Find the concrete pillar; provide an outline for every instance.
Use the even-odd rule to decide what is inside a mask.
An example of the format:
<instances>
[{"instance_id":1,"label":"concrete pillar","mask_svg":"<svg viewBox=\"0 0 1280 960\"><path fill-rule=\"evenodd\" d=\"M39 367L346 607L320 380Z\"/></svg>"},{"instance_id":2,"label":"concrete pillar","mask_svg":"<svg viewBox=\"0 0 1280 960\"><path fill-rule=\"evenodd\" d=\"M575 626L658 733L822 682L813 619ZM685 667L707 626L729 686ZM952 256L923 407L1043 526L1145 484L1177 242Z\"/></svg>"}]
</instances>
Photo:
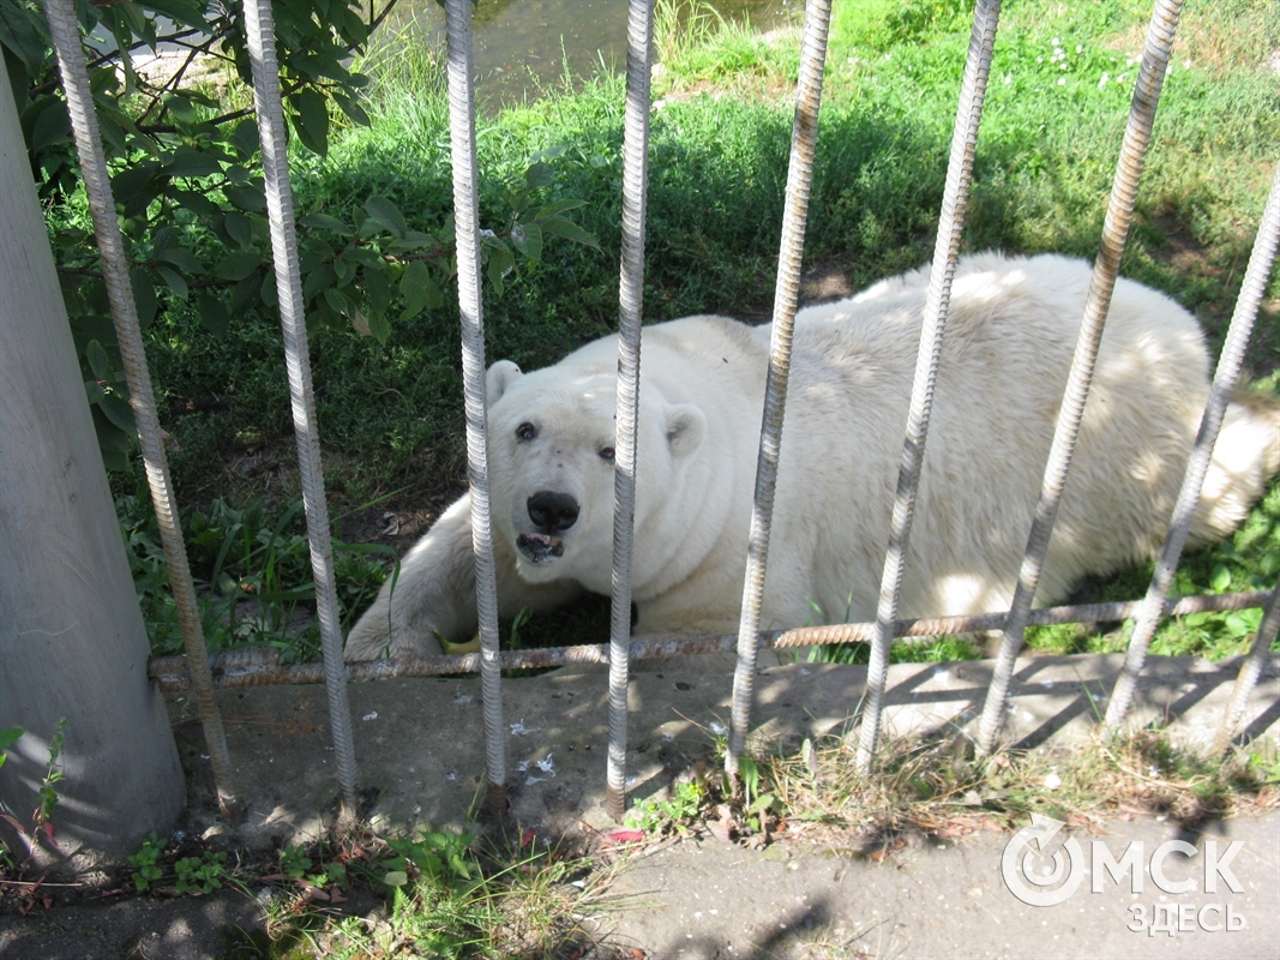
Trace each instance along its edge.
<instances>
[{"instance_id":1,"label":"concrete pillar","mask_svg":"<svg viewBox=\"0 0 1280 960\"><path fill-rule=\"evenodd\" d=\"M134 851L147 832L170 830L184 804L183 775L162 699L146 677L148 644L96 438L7 72L0 68L0 730L17 725L26 730L0 769L0 808L27 825L48 760L48 743L61 717L67 719L54 824L63 855L85 847L113 856ZM15 834L0 821L4 841L14 850Z\"/></svg>"}]
</instances>

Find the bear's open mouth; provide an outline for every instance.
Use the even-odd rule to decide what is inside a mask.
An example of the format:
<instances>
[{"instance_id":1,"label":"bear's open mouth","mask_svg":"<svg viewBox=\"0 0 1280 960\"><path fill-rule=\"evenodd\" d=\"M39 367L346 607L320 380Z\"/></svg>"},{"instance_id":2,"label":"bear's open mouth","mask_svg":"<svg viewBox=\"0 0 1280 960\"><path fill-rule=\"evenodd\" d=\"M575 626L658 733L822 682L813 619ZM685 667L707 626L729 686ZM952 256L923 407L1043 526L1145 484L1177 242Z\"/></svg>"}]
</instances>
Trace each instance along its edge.
<instances>
[{"instance_id":1,"label":"bear's open mouth","mask_svg":"<svg viewBox=\"0 0 1280 960\"><path fill-rule=\"evenodd\" d=\"M562 556L564 551L563 541L558 538L538 533L522 533L517 536L516 544L522 555L535 564L547 563Z\"/></svg>"}]
</instances>

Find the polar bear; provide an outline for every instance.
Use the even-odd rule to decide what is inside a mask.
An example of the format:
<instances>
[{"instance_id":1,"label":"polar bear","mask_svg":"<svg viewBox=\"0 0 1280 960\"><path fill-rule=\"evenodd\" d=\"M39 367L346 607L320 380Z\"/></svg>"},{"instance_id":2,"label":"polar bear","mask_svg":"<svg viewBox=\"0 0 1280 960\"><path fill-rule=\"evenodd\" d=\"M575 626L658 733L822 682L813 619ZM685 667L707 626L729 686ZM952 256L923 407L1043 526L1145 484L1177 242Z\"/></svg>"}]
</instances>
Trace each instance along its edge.
<instances>
[{"instance_id":1,"label":"polar bear","mask_svg":"<svg viewBox=\"0 0 1280 960\"><path fill-rule=\"evenodd\" d=\"M1010 605L1090 281L1090 265L1052 254L1025 259L990 253L962 258L956 271L900 605L903 617L1000 611ZM874 619L928 281L927 265L842 301L801 309L797 319L760 628ZM648 327L643 335L632 590L639 636L731 633L738 625L771 329L713 316L696 316ZM1158 553L1209 391L1207 350L1195 318L1166 296L1122 278L1114 295L1072 468L1040 581L1038 601L1060 600L1087 574L1105 574ZM587 344L556 365L524 375L511 361L496 362L487 374L492 516L500 614L551 608L583 590L610 593L617 339L612 336ZM348 660L440 653L439 639L467 641L477 625L468 496L463 496L428 530L349 635ZM1280 467L1280 404L1241 394L1229 407L1191 535L1192 545L1218 540L1234 529Z\"/></svg>"}]
</instances>

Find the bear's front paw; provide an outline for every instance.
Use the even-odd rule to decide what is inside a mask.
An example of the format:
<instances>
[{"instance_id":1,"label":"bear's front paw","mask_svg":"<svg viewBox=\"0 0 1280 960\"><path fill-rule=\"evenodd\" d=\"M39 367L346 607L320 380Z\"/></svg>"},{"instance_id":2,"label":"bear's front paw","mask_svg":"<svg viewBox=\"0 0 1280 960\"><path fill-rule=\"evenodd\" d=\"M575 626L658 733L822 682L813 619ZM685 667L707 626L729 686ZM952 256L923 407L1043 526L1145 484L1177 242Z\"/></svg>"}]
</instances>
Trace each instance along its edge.
<instances>
[{"instance_id":1,"label":"bear's front paw","mask_svg":"<svg viewBox=\"0 0 1280 960\"><path fill-rule=\"evenodd\" d=\"M367 661L379 659L405 659L426 656L439 655L443 652L439 638L433 630L420 632L404 630L388 631L386 623L378 624L379 628L372 628L363 620L351 631L346 644L344 657L347 662Z\"/></svg>"}]
</instances>

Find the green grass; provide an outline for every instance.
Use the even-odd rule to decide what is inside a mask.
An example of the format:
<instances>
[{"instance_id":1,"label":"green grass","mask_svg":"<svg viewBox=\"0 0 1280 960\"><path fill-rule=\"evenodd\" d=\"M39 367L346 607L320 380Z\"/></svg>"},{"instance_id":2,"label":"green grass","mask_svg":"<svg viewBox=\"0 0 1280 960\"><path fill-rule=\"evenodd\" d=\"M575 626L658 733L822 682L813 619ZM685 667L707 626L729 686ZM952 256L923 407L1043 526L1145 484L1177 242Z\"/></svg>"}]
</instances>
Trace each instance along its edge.
<instances>
[{"instance_id":1,"label":"green grass","mask_svg":"<svg viewBox=\"0 0 1280 960\"><path fill-rule=\"evenodd\" d=\"M664 59L652 121L645 310L652 322L703 311L762 318L771 308L792 112L786 94L796 72L797 30L759 36L687 7L680 30L672 3L656 40ZM931 254L971 7L969 3L835 4L805 263L840 267L856 287L919 264ZM1280 80L1263 62L1280 43L1276 2L1191 2L1166 88L1124 265L1125 272L1172 294L1201 317L1215 346L1225 329L1280 144ZM1029 0L1005 5L979 148L966 246L1033 253L1052 249L1089 257L1095 249L1136 68L1129 59L1141 47L1146 5L1117 0L1077 6ZM535 156L545 158L556 174L547 197L587 201L574 215L602 249L549 241L538 264L518 267L500 298L486 289L485 318L488 358L510 357L528 369L547 364L616 326L623 94L620 77L585 77L479 121L482 224L497 231L508 227L506 195ZM447 289L443 306L393 328L386 345L350 332L314 331L311 350L329 495L337 515L392 494L404 505L461 489L464 475L457 306ZM172 301L149 327L149 348L180 502L190 511L247 510L262 497L262 530L274 530L298 496L282 351L275 322L250 312L220 339L188 307ZM324 160L295 149L294 186L300 212L348 213L374 194L391 198L413 226L435 230L451 211L446 107L437 57L390 43L369 56L371 127L343 126ZM1274 494L1232 543L1189 560L1178 586L1184 593L1212 590L1217 568L1229 570L1231 589L1270 576L1277 536ZM1164 630L1157 649L1220 653L1239 648L1241 622L1215 615ZM1248 362L1261 375L1280 364L1280 323L1273 308L1262 315ZM1146 575L1141 571L1090 586L1092 600L1142 595ZM1049 648L1088 649L1116 642L1038 631ZM310 577L300 569L275 589L297 591ZM157 649L172 649L172 630L157 631ZM135 479L117 474L117 492L133 493ZM272 469L242 473L244 462L276 463Z\"/></svg>"}]
</instances>

